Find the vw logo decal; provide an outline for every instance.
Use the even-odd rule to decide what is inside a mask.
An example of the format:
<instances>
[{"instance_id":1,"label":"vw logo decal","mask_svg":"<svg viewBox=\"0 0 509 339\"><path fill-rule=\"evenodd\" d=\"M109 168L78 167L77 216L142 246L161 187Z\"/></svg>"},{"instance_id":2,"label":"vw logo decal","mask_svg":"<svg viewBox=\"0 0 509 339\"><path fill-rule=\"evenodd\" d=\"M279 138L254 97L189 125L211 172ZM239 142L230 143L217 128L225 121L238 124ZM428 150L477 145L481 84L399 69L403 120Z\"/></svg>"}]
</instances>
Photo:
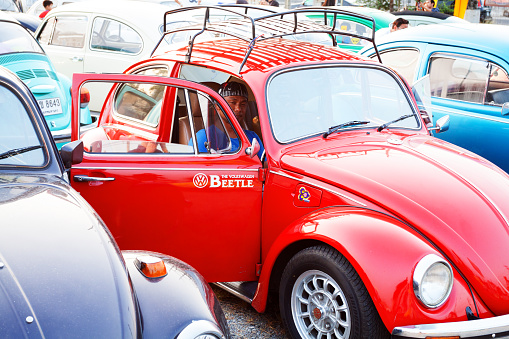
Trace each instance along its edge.
<instances>
[{"instance_id":1,"label":"vw logo decal","mask_svg":"<svg viewBox=\"0 0 509 339\"><path fill-rule=\"evenodd\" d=\"M198 188L202 188L206 187L208 183L208 176L202 173L197 173L193 178L193 184Z\"/></svg>"}]
</instances>

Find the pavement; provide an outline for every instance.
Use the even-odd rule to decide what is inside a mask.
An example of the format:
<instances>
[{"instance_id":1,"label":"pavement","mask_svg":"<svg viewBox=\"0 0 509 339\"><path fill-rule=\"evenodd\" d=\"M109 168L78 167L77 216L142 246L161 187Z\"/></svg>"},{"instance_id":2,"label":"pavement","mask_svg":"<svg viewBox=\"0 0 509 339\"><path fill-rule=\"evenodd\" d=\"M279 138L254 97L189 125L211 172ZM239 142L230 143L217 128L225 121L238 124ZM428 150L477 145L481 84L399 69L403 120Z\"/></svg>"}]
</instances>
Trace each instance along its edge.
<instances>
[{"instance_id":1,"label":"pavement","mask_svg":"<svg viewBox=\"0 0 509 339\"><path fill-rule=\"evenodd\" d=\"M277 302L270 302L265 313L259 313L248 303L238 298L214 285L211 286L219 301L225 314L232 335L232 339L284 339L289 338L287 335L282 323Z\"/></svg>"}]
</instances>

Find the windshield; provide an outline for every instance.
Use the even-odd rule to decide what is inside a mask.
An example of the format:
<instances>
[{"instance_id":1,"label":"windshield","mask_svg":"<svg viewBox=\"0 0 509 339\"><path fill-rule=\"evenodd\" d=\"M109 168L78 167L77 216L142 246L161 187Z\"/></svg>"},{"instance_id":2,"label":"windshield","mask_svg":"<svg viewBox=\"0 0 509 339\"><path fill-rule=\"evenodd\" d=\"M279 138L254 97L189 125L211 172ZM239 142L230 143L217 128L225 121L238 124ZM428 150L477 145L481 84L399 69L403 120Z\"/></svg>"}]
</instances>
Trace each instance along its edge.
<instances>
[{"instance_id":1,"label":"windshield","mask_svg":"<svg viewBox=\"0 0 509 339\"><path fill-rule=\"evenodd\" d=\"M17 96L6 87L0 85L0 166L7 166L11 165L27 167L40 167L44 165L45 161L44 153L40 139L26 109Z\"/></svg>"},{"instance_id":2,"label":"windshield","mask_svg":"<svg viewBox=\"0 0 509 339\"><path fill-rule=\"evenodd\" d=\"M285 143L312 135L321 134L328 131L330 127L339 125L354 121L366 121L370 123L353 125L343 129L373 128L394 120L402 116L415 114L413 107L401 86L392 75L379 68L354 67L350 66L335 67L331 66L301 69L279 73L271 79L268 88L268 98L269 114L273 132L279 142ZM420 128L420 121L416 115L415 118L404 119L391 124L389 128Z\"/></svg>"},{"instance_id":3,"label":"windshield","mask_svg":"<svg viewBox=\"0 0 509 339\"><path fill-rule=\"evenodd\" d=\"M42 49L38 44L32 35L21 26L20 25L8 22L0 22L0 54L5 54L21 52L28 52L45 53Z\"/></svg>"}]
</instances>

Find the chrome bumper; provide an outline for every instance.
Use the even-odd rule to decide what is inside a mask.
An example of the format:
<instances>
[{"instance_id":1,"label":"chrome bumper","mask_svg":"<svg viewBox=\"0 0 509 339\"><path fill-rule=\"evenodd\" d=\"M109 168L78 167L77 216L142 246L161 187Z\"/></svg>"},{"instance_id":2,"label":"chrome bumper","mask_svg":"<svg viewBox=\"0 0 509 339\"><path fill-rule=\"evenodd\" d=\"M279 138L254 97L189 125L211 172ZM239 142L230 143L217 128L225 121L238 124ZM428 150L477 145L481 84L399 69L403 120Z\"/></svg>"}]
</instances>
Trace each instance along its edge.
<instances>
[{"instance_id":1,"label":"chrome bumper","mask_svg":"<svg viewBox=\"0 0 509 339\"><path fill-rule=\"evenodd\" d=\"M509 315L504 315L502 316L475 320L456 322L418 325L397 327L393 329L392 336L394 338L419 338L456 336L460 338L509 338Z\"/></svg>"}]
</instances>

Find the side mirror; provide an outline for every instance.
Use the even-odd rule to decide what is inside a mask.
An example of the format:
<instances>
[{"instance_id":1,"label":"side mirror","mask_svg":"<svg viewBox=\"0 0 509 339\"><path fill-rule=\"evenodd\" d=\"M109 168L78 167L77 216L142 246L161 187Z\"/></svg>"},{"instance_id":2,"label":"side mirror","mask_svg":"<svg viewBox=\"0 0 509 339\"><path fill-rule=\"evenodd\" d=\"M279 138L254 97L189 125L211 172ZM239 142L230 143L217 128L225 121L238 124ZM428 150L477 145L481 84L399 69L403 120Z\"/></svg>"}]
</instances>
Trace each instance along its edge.
<instances>
[{"instance_id":1,"label":"side mirror","mask_svg":"<svg viewBox=\"0 0 509 339\"><path fill-rule=\"evenodd\" d=\"M509 102L505 102L502 106L502 108L501 112L502 116L504 116L509 115Z\"/></svg>"},{"instance_id":2,"label":"side mirror","mask_svg":"<svg viewBox=\"0 0 509 339\"><path fill-rule=\"evenodd\" d=\"M246 154L247 154L252 158L256 155L257 155L260 149L260 146L256 138L253 138L251 142L251 146L246 149Z\"/></svg>"},{"instance_id":3,"label":"side mirror","mask_svg":"<svg viewBox=\"0 0 509 339\"><path fill-rule=\"evenodd\" d=\"M64 164L65 169L70 169L73 164L80 164L83 160L84 149L82 140L78 140L66 144L61 148L60 153L62 159Z\"/></svg>"},{"instance_id":4,"label":"side mirror","mask_svg":"<svg viewBox=\"0 0 509 339\"><path fill-rule=\"evenodd\" d=\"M450 119L449 115L447 115L442 117L436 121L436 127L428 129L431 131L436 131L436 133L439 133L447 131L449 128Z\"/></svg>"}]
</instances>

